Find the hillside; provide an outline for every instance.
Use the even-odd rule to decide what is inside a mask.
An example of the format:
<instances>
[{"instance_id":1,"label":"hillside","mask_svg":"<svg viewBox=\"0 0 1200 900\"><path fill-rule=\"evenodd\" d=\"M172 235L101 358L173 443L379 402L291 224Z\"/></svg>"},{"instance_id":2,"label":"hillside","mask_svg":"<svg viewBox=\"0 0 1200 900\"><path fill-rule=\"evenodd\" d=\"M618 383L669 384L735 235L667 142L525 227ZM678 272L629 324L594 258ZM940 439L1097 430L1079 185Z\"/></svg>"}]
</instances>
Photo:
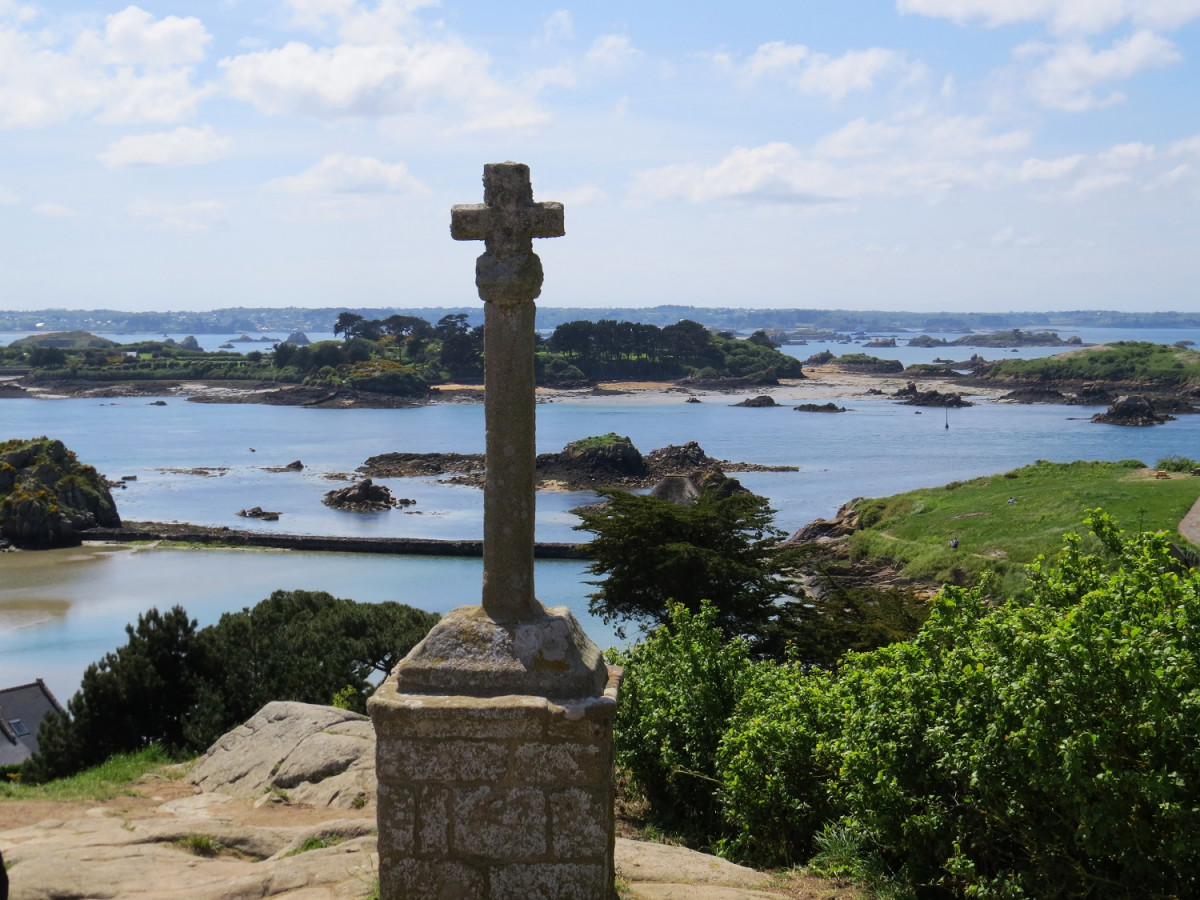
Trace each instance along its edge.
<instances>
[{"instance_id":1,"label":"hillside","mask_svg":"<svg viewBox=\"0 0 1200 900\"><path fill-rule=\"evenodd\" d=\"M1038 359L1015 359L1002 361L992 366L984 377L989 380L1040 382L1100 382L1163 389L1178 389L1186 387L1200 386L1200 351L1190 349L1138 341L1122 341L1109 345L1068 352Z\"/></svg>"},{"instance_id":2,"label":"hillside","mask_svg":"<svg viewBox=\"0 0 1200 900\"><path fill-rule=\"evenodd\" d=\"M1200 478L1176 473L1162 480L1138 461L1080 462L1060 464L1043 461L1009 472L883 498L855 501L860 528L850 539L853 558L886 560L900 566L905 576L923 582L968 583L987 570L995 571L1009 589L1023 582L1022 566L1035 560L1040 553L1052 556L1059 550L1063 533L1087 531L1082 524L1088 510L1099 507L1115 517L1126 530L1162 530L1182 544L1177 527L1200 495ZM949 546L956 537L957 548Z\"/></svg>"}]
</instances>

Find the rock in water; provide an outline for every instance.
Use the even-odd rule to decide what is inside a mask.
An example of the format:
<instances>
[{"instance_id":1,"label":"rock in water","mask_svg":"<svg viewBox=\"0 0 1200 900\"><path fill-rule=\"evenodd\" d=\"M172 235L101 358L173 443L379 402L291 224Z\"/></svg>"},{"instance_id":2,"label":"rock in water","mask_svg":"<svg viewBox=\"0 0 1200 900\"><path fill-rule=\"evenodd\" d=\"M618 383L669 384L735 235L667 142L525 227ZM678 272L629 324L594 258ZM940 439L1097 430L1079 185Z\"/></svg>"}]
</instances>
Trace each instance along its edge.
<instances>
[{"instance_id":1,"label":"rock in water","mask_svg":"<svg viewBox=\"0 0 1200 900\"><path fill-rule=\"evenodd\" d=\"M15 546L40 549L80 544L79 532L94 527L119 527L121 523L106 480L92 467L80 463L75 454L58 441L44 437L31 440L11 440L0 444L0 533Z\"/></svg>"},{"instance_id":2,"label":"rock in water","mask_svg":"<svg viewBox=\"0 0 1200 900\"><path fill-rule=\"evenodd\" d=\"M731 405L737 407L760 408L774 407L779 405L770 395L759 395L752 398L748 398Z\"/></svg>"},{"instance_id":3,"label":"rock in water","mask_svg":"<svg viewBox=\"0 0 1200 900\"><path fill-rule=\"evenodd\" d=\"M640 476L646 473L645 462L640 452L627 437L611 433L568 443L558 456L557 463L561 466L593 474L607 473L618 476Z\"/></svg>"},{"instance_id":4,"label":"rock in water","mask_svg":"<svg viewBox=\"0 0 1200 900\"><path fill-rule=\"evenodd\" d=\"M387 510L408 501L396 501L387 487L375 484L369 478L348 487L328 492L322 502L333 508L358 512L375 512Z\"/></svg>"},{"instance_id":5,"label":"rock in water","mask_svg":"<svg viewBox=\"0 0 1200 900\"><path fill-rule=\"evenodd\" d=\"M1098 423L1131 426L1146 426L1163 424L1175 417L1158 413L1151 402L1146 397L1139 395L1121 396L1109 407L1106 413L1094 415L1091 421Z\"/></svg>"}]
</instances>

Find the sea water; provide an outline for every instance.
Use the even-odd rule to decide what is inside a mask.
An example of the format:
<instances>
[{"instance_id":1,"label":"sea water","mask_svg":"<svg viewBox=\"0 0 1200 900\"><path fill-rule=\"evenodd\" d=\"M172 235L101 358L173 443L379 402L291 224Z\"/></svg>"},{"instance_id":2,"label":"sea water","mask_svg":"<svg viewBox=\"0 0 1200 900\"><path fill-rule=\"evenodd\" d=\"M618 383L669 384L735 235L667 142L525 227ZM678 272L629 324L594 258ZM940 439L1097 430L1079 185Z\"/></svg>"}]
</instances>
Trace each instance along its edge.
<instances>
[{"instance_id":1,"label":"sea water","mask_svg":"<svg viewBox=\"0 0 1200 900\"><path fill-rule=\"evenodd\" d=\"M0 400L0 439L51 435L110 478L133 477L114 495L123 520L175 521L283 533L476 539L482 536L482 491L429 478L381 480L398 496L416 499L416 505L379 514L346 513L321 505L323 494L345 484L369 455L387 452L483 452L483 408L478 403L447 403L401 410L334 410L190 403L179 398L127 399ZM538 405L538 451L551 452L580 437L611 432L629 436L642 452L695 439L714 458L799 467L795 472L738 474L743 484L772 501L779 527L789 532L818 517L828 517L854 496L878 496L1006 471L1042 459L1054 461L1139 459L1150 465L1165 455L1200 456L1200 416L1187 416L1155 428L1120 428L1087 421L1100 407L1011 405L986 400L968 408L947 410L902 406L889 398L832 388L813 400L847 407L845 414L796 413L788 406L761 409L732 407L737 397L707 393L700 404L685 403L683 393L562 400ZM278 587L318 589L364 601L394 599L438 612L478 600L480 573L478 560L232 551L128 551L114 552L54 551L53 564L28 567L15 562L32 554L0 554L0 686L45 677L60 698L71 695L85 666L125 641L123 626L149 607L181 604L203 624L262 599ZM544 603L570 605L601 646L615 642L612 630L586 613L586 563L538 561L537 594ZM571 509L596 499L590 492L541 492L538 497L537 539L544 541L580 540ZM255 505L282 513L278 523L242 518L236 512ZM1158 343L1200 338L1196 332L1179 330L1154 334ZM932 347L919 361L963 353ZM295 460L303 462L302 471L271 472ZM821 347L787 348L802 358ZM1084 340L1112 340L1091 330Z\"/></svg>"}]
</instances>

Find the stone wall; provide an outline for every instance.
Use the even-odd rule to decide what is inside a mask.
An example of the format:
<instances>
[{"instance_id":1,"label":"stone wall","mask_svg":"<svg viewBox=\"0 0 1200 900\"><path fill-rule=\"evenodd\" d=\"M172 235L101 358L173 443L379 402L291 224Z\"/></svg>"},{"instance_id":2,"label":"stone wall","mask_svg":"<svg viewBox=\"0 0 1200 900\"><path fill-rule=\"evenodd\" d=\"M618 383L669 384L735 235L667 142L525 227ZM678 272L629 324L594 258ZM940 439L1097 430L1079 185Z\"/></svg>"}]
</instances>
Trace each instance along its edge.
<instances>
[{"instance_id":1,"label":"stone wall","mask_svg":"<svg viewBox=\"0 0 1200 900\"><path fill-rule=\"evenodd\" d=\"M531 696L476 697L400 694L393 674L369 702L377 734L378 810L381 896L387 898L479 898L483 900L615 900L612 847L614 842L612 734L621 670L612 666L603 696L578 700L553 700Z\"/></svg>"}]
</instances>

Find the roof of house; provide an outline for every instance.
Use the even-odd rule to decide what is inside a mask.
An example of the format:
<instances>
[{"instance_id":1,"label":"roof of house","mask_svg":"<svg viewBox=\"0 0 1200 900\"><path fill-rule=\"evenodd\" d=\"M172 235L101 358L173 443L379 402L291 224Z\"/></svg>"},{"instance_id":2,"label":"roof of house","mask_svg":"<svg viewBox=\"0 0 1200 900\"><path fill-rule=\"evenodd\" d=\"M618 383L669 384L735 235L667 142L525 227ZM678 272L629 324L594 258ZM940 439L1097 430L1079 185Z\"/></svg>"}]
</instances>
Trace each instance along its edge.
<instances>
[{"instance_id":1,"label":"roof of house","mask_svg":"<svg viewBox=\"0 0 1200 900\"><path fill-rule=\"evenodd\" d=\"M50 690L40 678L36 682L0 690L0 766L21 764L38 751L37 734L43 719L52 712L66 712Z\"/></svg>"}]
</instances>

